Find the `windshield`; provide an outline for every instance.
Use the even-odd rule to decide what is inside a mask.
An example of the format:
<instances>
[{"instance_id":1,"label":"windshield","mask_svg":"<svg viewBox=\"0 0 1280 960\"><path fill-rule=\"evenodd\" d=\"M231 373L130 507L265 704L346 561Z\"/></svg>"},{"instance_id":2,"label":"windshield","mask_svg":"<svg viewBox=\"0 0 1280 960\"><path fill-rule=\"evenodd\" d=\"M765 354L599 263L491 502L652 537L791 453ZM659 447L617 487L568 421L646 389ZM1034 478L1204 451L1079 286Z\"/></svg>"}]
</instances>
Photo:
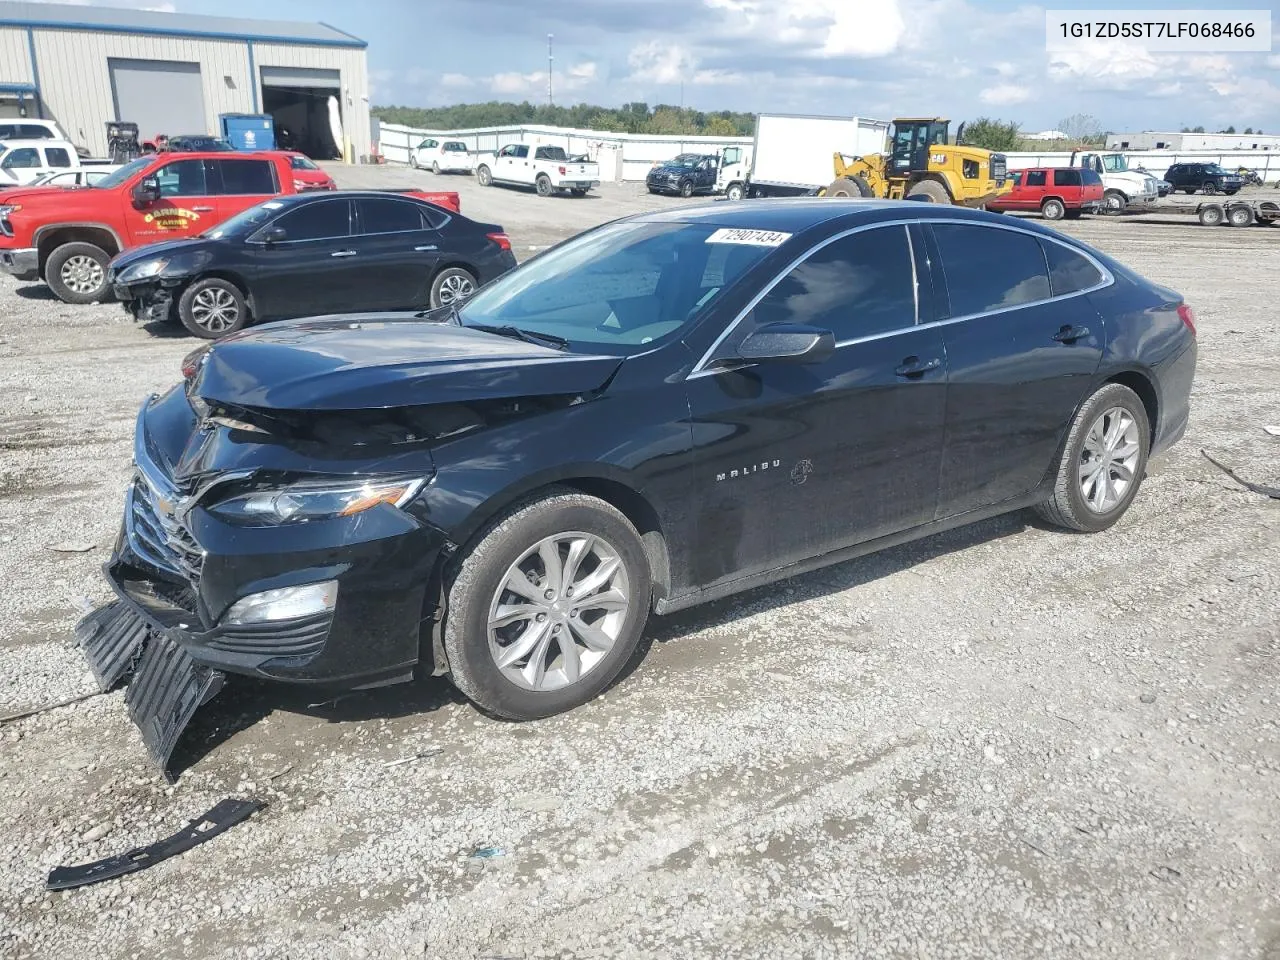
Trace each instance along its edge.
<instances>
[{"instance_id":1,"label":"windshield","mask_svg":"<svg viewBox=\"0 0 1280 960\"><path fill-rule=\"evenodd\" d=\"M290 157L291 169L313 170L320 170L319 166L305 156L296 155Z\"/></svg>"},{"instance_id":2,"label":"windshield","mask_svg":"<svg viewBox=\"0 0 1280 960\"><path fill-rule=\"evenodd\" d=\"M468 152L466 145L462 142L452 141L444 144L442 149L446 152L457 152L464 153Z\"/></svg>"},{"instance_id":3,"label":"windshield","mask_svg":"<svg viewBox=\"0 0 1280 960\"><path fill-rule=\"evenodd\" d=\"M701 155L687 154L677 155L673 160L668 163L684 166L691 166L695 164L701 159Z\"/></svg>"},{"instance_id":4,"label":"windshield","mask_svg":"<svg viewBox=\"0 0 1280 960\"><path fill-rule=\"evenodd\" d=\"M715 240L725 232L712 225L633 221L605 226L574 239L538 257L481 290L460 309L460 321L467 326L510 326L531 332L555 335L589 351L627 355L637 346L659 342L675 335L701 311L717 301L722 291L774 248Z\"/></svg>"},{"instance_id":5,"label":"windshield","mask_svg":"<svg viewBox=\"0 0 1280 960\"><path fill-rule=\"evenodd\" d=\"M1215 175L1224 175L1228 172L1218 164L1208 164L1206 167L1206 172Z\"/></svg>"},{"instance_id":6,"label":"windshield","mask_svg":"<svg viewBox=\"0 0 1280 960\"><path fill-rule=\"evenodd\" d=\"M156 162L156 158L152 156L136 158L95 183L95 187L105 189L115 188L121 185Z\"/></svg>"},{"instance_id":7,"label":"windshield","mask_svg":"<svg viewBox=\"0 0 1280 960\"><path fill-rule=\"evenodd\" d=\"M260 227L280 213L286 205L278 200L270 200L252 207L224 221L204 236L214 239L247 235Z\"/></svg>"},{"instance_id":8,"label":"windshield","mask_svg":"<svg viewBox=\"0 0 1280 960\"><path fill-rule=\"evenodd\" d=\"M1128 167L1126 158L1122 155L1113 154L1102 156L1104 171L1113 173L1130 172Z\"/></svg>"}]
</instances>

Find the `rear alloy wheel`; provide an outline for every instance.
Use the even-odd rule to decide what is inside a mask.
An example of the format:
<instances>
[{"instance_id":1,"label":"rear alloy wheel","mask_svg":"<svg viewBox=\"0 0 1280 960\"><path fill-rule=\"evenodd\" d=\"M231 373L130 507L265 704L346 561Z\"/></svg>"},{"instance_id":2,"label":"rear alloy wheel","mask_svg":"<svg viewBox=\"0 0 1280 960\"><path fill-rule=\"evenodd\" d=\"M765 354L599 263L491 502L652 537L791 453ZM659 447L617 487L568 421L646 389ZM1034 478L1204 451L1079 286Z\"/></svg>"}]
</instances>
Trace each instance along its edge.
<instances>
[{"instance_id":1,"label":"rear alloy wheel","mask_svg":"<svg viewBox=\"0 0 1280 960\"><path fill-rule=\"evenodd\" d=\"M58 298L64 302L74 304L87 304L104 301L109 291L106 274L111 255L96 245L82 242L62 244L52 251L45 265L45 278L48 285Z\"/></svg>"},{"instance_id":2,"label":"rear alloy wheel","mask_svg":"<svg viewBox=\"0 0 1280 960\"><path fill-rule=\"evenodd\" d=\"M459 305L473 295L476 289L476 278L466 269L458 267L450 267L440 272L433 281L430 296L430 305L432 309L444 306Z\"/></svg>"},{"instance_id":3,"label":"rear alloy wheel","mask_svg":"<svg viewBox=\"0 0 1280 960\"><path fill-rule=\"evenodd\" d=\"M687 199L692 197L694 192L694 187L692 182L688 180L683 180L679 185L679 194L681 198Z\"/></svg>"},{"instance_id":4,"label":"rear alloy wheel","mask_svg":"<svg viewBox=\"0 0 1280 960\"><path fill-rule=\"evenodd\" d=\"M561 488L540 499L524 502L490 527L464 556L449 590L443 637L452 681L467 696L485 711L511 719L536 719L571 709L593 699L614 680L635 651L650 609L652 587L647 559L636 528L618 511L603 500Z\"/></svg>"},{"instance_id":5,"label":"rear alloy wheel","mask_svg":"<svg viewBox=\"0 0 1280 960\"><path fill-rule=\"evenodd\" d=\"M544 174L540 174L536 179L535 184L535 188L538 195L542 197L548 197L552 196L554 189L549 177Z\"/></svg>"},{"instance_id":6,"label":"rear alloy wheel","mask_svg":"<svg viewBox=\"0 0 1280 960\"><path fill-rule=\"evenodd\" d=\"M1121 384L1108 383L1093 394L1076 414L1064 446L1051 499L1035 508L1043 518L1061 527L1082 532L1097 532L1112 526L1130 506L1143 479L1150 445L1150 425L1143 403L1134 392Z\"/></svg>"},{"instance_id":7,"label":"rear alloy wheel","mask_svg":"<svg viewBox=\"0 0 1280 960\"><path fill-rule=\"evenodd\" d=\"M1041 212L1044 219L1054 221L1062 219L1066 213L1065 207L1062 201L1050 198L1044 201L1041 208Z\"/></svg>"},{"instance_id":8,"label":"rear alloy wheel","mask_svg":"<svg viewBox=\"0 0 1280 960\"><path fill-rule=\"evenodd\" d=\"M489 187L492 183L492 175L490 169L486 165L482 165L477 168L476 175L478 184L483 187Z\"/></svg>"},{"instance_id":9,"label":"rear alloy wheel","mask_svg":"<svg viewBox=\"0 0 1280 960\"><path fill-rule=\"evenodd\" d=\"M179 301L178 314L185 328L197 337L214 340L222 338L243 328L248 321L248 312L243 294L234 284L219 278L200 279L186 288Z\"/></svg>"}]
</instances>

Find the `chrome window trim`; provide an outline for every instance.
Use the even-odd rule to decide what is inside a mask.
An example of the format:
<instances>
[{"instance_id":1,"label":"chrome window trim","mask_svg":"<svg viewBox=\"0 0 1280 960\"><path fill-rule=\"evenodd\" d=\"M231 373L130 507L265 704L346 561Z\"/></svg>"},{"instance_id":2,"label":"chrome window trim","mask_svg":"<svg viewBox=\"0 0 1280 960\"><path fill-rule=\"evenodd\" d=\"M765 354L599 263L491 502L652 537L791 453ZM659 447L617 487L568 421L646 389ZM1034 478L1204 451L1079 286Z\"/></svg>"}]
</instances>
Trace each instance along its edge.
<instances>
[{"instance_id":1,"label":"chrome window trim","mask_svg":"<svg viewBox=\"0 0 1280 960\"><path fill-rule=\"evenodd\" d=\"M717 374L726 371L706 366L720 346L763 298L797 266L814 253L838 239L867 230L886 227L941 223L967 225L1019 233L1040 241L1052 242L1086 259L1102 276L1101 282L1077 291L991 310L957 316L920 325L917 306L917 323L912 326L836 342L837 348L896 335L915 329L930 329L974 319L1059 301L1087 294L1115 284L1114 274L1088 252L1052 237L1011 224L985 222L952 217L887 221L862 225L837 233L815 244L781 270L724 329L686 376L686 380ZM732 367L734 371L757 365L753 363ZM1050 270L1046 262L1046 277Z\"/></svg>"}]
</instances>

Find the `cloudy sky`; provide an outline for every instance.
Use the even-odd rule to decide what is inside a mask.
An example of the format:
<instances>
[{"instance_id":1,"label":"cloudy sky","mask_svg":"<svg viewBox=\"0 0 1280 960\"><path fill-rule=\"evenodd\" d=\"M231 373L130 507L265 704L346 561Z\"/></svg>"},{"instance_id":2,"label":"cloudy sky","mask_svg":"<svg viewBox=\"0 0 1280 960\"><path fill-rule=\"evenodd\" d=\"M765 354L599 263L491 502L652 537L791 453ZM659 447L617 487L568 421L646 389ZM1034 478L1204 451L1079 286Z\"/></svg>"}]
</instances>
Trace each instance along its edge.
<instances>
[{"instance_id":1,"label":"cloudy sky","mask_svg":"<svg viewBox=\"0 0 1280 960\"><path fill-rule=\"evenodd\" d=\"M944 113L957 120L982 114L1020 121L1025 131L1050 128L1067 115L1088 112L1112 130L1253 126L1280 133L1280 42L1270 54L1152 54L1133 48L1107 48L1067 53L1045 53L1044 7L1006 0L361 0L116 0L95 5L166 7L187 12L325 21L368 41L373 102L425 106L494 99L546 100L546 33L554 33L556 103L681 102L697 108L880 116ZM1125 8L1252 8L1272 10L1273 31L1280 31L1280 0L1202 0L1201 4L1128 0ZM1108 3L1055 0L1053 9L1096 9Z\"/></svg>"}]
</instances>

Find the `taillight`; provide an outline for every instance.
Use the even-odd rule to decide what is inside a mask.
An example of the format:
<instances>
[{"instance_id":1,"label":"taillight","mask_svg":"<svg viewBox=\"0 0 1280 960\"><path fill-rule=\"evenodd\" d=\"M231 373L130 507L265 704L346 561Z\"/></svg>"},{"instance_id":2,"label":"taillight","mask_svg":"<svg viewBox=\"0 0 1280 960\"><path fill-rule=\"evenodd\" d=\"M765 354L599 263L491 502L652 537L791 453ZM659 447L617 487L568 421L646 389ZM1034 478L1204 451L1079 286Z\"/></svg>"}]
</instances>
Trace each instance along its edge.
<instances>
[{"instance_id":1,"label":"taillight","mask_svg":"<svg viewBox=\"0 0 1280 960\"><path fill-rule=\"evenodd\" d=\"M486 235L489 240L497 244L503 250L509 251L512 249L509 237L505 232L494 232Z\"/></svg>"},{"instance_id":2,"label":"taillight","mask_svg":"<svg viewBox=\"0 0 1280 960\"><path fill-rule=\"evenodd\" d=\"M565 166L562 165L558 167L558 171L561 176L566 175L567 171Z\"/></svg>"},{"instance_id":3,"label":"taillight","mask_svg":"<svg viewBox=\"0 0 1280 960\"><path fill-rule=\"evenodd\" d=\"M197 373L205 356L212 344L205 344L187 354L181 362L181 373L184 381L190 381Z\"/></svg>"},{"instance_id":4,"label":"taillight","mask_svg":"<svg viewBox=\"0 0 1280 960\"><path fill-rule=\"evenodd\" d=\"M1183 323L1194 337L1197 333L1195 322L1195 313L1189 305L1182 303L1177 308L1177 313Z\"/></svg>"}]
</instances>

